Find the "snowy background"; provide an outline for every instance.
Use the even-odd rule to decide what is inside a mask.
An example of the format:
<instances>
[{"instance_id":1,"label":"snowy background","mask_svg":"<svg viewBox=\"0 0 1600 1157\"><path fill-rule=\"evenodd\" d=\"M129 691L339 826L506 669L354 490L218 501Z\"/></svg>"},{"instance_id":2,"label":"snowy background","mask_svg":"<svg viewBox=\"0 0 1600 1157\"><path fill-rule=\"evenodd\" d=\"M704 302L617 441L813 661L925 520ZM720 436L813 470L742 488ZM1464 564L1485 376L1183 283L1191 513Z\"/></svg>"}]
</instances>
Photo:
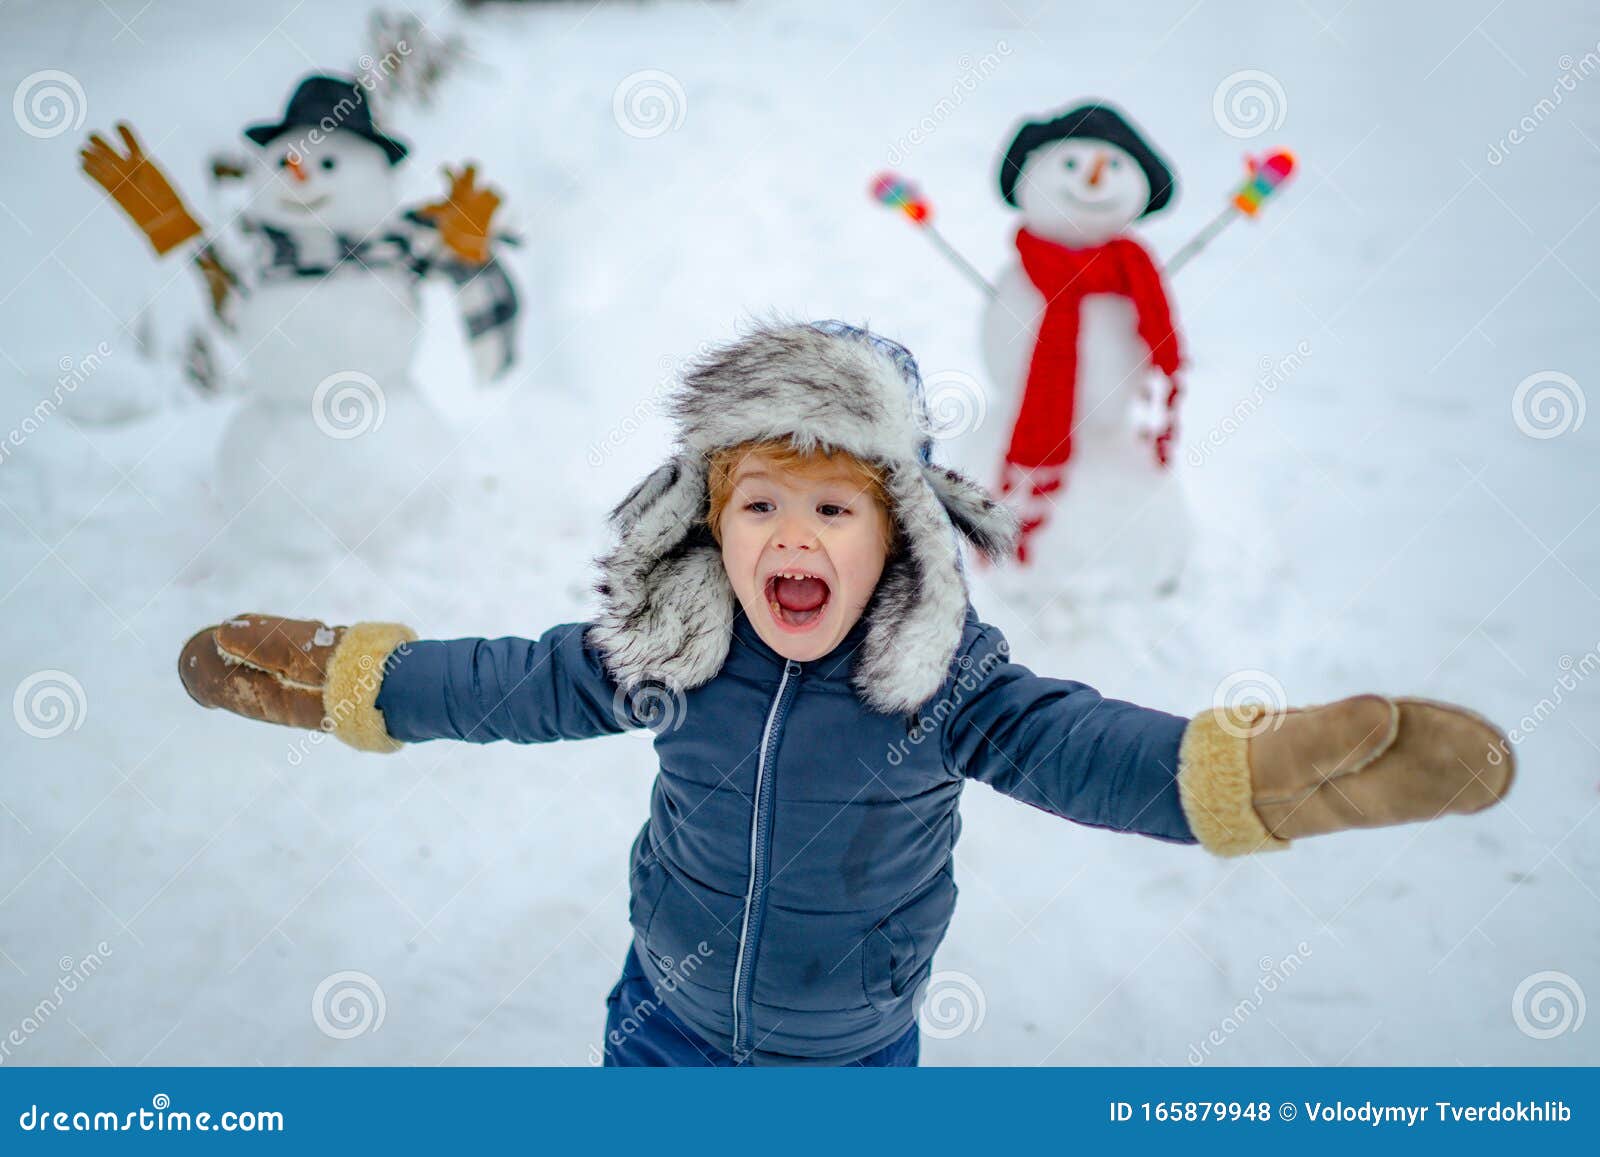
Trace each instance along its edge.
<instances>
[{"instance_id":1,"label":"snowy background","mask_svg":"<svg viewBox=\"0 0 1600 1157\"><path fill-rule=\"evenodd\" d=\"M865 320L913 348L925 371L978 378L978 297L911 228L868 200L869 177L894 166L921 182L948 237L989 272L1007 261L1012 220L992 186L997 157L1017 121L1096 95L1125 107L1179 169L1182 197L1143 234L1167 255L1220 207L1248 148L1293 147L1303 169L1261 219L1228 232L1173 284L1192 357L1179 466L1201 521L1199 550L1180 593L1157 605L1071 608L976 587L974 602L1032 668L1187 715L1239 671L1305 703L1371 689L1460 700L1519 730L1520 779L1505 805L1476 818L1305 842L1286 855L1239 861L1070 825L973 786L957 861L963 899L938 962L976 1003L955 1035L924 1034L925 1064L1567 1064L1600 1062L1600 1024L1577 1024L1586 997L1600 996L1600 418L1582 411L1600 385L1600 14L1582 0L1402 6L1367 0L1260 3L664 3L415 8L434 36L460 35L470 55L427 110L392 108L387 126L414 145L404 178L411 201L438 195L438 165L476 157L527 243L512 259L525 296L523 365L499 387L468 386L448 300L429 295L418 378L450 420L452 453L431 466L458 485L450 525L419 538L385 527L386 552L295 562L252 555L247 521L224 523L210 457L235 397L204 398L184 383L169 351L202 307L192 271L160 262L75 165L82 137L126 117L209 220L205 158L277 112L304 71L351 68L367 36L362 3L12 0L0 14L0 89L58 69L82 90L64 128L0 116L0 435L20 429L63 372L106 346L86 381L0 461L0 693L68 675L66 717L43 723L24 694L0 729L0 1032L6 1064L591 1064L627 940L625 851L646 813L652 753L637 737L535 749L423 745L380 759L195 708L174 677L174 657L192 630L235 612L406 620L428 636L527 634L591 613L589 561L602 546L602 514L667 451L660 393L684 358L768 312ZM319 1029L318 986L348 970L384 1017L346 1040ZM619 84L646 69L666 74L671 123L649 136L613 108ZM1241 72L1265 74L1266 123L1242 126L1214 108L1219 88ZM1259 403L1198 461L1184 455L1252 396ZM62 997L51 993L93 953L98 969Z\"/></svg>"}]
</instances>

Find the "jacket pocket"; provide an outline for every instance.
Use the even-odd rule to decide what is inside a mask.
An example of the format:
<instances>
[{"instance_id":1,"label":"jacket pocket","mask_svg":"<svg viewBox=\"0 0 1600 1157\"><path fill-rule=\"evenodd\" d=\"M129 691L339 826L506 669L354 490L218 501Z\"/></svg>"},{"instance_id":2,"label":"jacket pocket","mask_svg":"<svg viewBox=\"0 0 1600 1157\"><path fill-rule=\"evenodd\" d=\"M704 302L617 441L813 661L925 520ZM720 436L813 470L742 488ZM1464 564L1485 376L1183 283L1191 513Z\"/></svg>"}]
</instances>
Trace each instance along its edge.
<instances>
[{"instance_id":1,"label":"jacket pocket","mask_svg":"<svg viewBox=\"0 0 1600 1157\"><path fill-rule=\"evenodd\" d=\"M669 871L654 854L647 851L639 860L630 875L629 920L638 938L643 942L647 937L654 914L669 878Z\"/></svg>"},{"instance_id":2,"label":"jacket pocket","mask_svg":"<svg viewBox=\"0 0 1600 1157\"><path fill-rule=\"evenodd\" d=\"M648 891L642 894L635 927L641 951L649 954L658 969L670 975L672 985L693 985L720 993L731 992L744 897L732 897L699 887L675 874L666 864L656 863Z\"/></svg>"},{"instance_id":3,"label":"jacket pocket","mask_svg":"<svg viewBox=\"0 0 1600 1157\"><path fill-rule=\"evenodd\" d=\"M917 988L930 972L934 953L944 937L954 910L958 889L947 866L922 893L882 920L869 932L862 951L863 985L868 1002L881 1011L888 1011Z\"/></svg>"}]
</instances>

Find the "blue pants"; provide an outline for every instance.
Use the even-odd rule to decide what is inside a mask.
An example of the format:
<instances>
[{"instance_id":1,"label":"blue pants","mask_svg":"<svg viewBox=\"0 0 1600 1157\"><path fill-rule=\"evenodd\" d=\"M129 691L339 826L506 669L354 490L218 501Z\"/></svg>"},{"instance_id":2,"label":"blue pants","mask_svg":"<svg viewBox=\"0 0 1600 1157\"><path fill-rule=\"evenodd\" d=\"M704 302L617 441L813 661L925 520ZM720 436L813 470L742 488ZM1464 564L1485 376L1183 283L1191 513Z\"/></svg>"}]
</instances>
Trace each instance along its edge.
<instances>
[{"instance_id":1,"label":"blue pants","mask_svg":"<svg viewBox=\"0 0 1600 1157\"><path fill-rule=\"evenodd\" d=\"M677 1017L666 1006L641 969L634 946L630 945L622 975L607 998L608 1011L602 1065L611 1067L666 1066L712 1067L735 1067L733 1058L708 1042ZM921 1039L915 1021L901 1037L876 1052L849 1063L855 1067L918 1066Z\"/></svg>"}]
</instances>

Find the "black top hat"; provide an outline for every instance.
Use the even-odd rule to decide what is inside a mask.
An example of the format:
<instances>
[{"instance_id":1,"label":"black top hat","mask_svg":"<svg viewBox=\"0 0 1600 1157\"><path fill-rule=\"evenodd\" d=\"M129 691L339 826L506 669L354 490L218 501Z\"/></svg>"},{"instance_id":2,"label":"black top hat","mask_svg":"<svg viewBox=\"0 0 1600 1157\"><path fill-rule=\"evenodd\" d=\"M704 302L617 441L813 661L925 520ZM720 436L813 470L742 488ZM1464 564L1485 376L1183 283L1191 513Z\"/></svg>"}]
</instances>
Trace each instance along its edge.
<instances>
[{"instance_id":1,"label":"black top hat","mask_svg":"<svg viewBox=\"0 0 1600 1157\"><path fill-rule=\"evenodd\" d=\"M999 175L1000 192L1007 203L1016 208L1015 190L1027 158L1034 151L1062 140L1079 138L1105 141L1122 149L1132 157L1145 173L1150 189L1149 201L1141 216L1158 212L1170 202L1176 191L1176 177L1167 163L1120 112L1107 104L1090 103L1074 108L1049 121L1026 123L1020 128L1003 158Z\"/></svg>"},{"instance_id":2,"label":"black top hat","mask_svg":"<svg viewBox=\"0 0 1600 1157\"><path fill-rule=\"evenodd\" d=\"M326 133L336 129L354 133L384 148L391 166L406 158L409 149L405 144L380 132L375 125L371 109L363 89L350 79L326 75L311 75L304 79L295 90L280 121L253 125L244 129L244 135L262 147L298 128L317 128Z\"/></svg>"}]
</instances>

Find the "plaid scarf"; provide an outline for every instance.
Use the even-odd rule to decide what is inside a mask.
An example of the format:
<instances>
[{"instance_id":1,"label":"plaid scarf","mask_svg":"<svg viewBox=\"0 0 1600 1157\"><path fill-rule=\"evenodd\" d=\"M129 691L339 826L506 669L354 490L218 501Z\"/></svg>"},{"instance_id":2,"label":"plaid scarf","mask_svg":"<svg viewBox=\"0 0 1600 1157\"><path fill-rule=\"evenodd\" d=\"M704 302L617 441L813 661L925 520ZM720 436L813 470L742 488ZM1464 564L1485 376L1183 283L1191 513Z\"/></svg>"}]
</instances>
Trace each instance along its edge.
<instances>
[{"instance_id":1,"label":"plaid scarf","mask_svg":"<svg viewBox=\"0 0 1600 1157\"><path fill-rule=\"evenodd\" d=\"M267 259L253 271L256 284L273 284L300 278L324 278L337 272L400 269L418 282L436 272L448 277L456 288L457 307L465 327L474 362L487 379L500 375L513 363L516 354L514 321L521 307L514 287L503 266L493 257L481 267L464 262L436 243L419 244L437 230L431 222L408 210L387 229L359 238L317 230L291 232L244 218L240 223L245 232L265 240Z\"/></svg>"}]
</instances>

